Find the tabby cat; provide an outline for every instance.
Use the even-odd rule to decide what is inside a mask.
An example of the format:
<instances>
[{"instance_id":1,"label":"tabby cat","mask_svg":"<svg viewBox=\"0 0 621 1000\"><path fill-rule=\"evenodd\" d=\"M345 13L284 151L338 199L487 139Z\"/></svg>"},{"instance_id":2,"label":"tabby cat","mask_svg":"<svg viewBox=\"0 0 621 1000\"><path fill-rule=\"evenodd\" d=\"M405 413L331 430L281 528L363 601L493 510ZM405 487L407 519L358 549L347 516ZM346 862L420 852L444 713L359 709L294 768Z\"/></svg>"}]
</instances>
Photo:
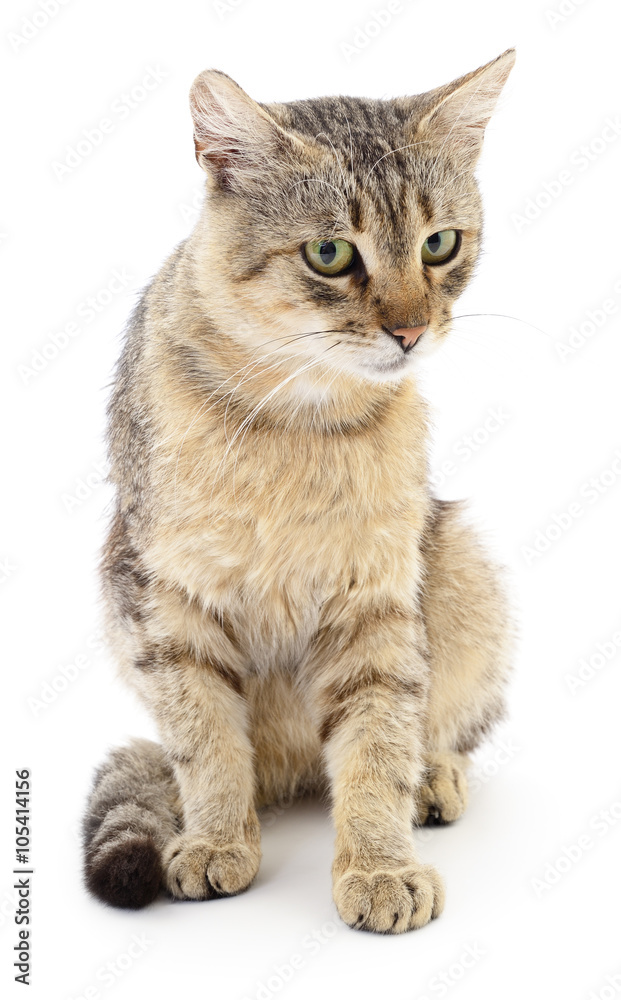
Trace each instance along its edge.
<instances>
[{"instance_id":1,"label":"tabby cat","mask_svg":"<svg viewBox=\"0 0 621 1000\"><path fill-rule=\"evenodd\" d=\"M190 97L196 156L208 179L205 207L193 233L173 253L143 295L127 334L109 407L109 448L116 503L101 565L108 637L124 676L153 714L162 743L140 740L113 751L96 775L84 823L85 881L95 896L116 906L141 908L163 888L179 899L207 899L239 893L251 884L260 866L260 808L312 792L329 796L335 828L333 895L339 914L350 927L396 933L423 926L442 911L445 893L438 873L417 858L413 825L456 821L466 807L468 755L501 716L512 641L502 580L454 503L438 502L429 489L427 409L416 387L418 360L449 335L452 306L473 273L481 243L482 213L475 172L484 131L515 58L513 50L448 85L418 96L386 100L339 97L257 104L225 73L206 70L193 83Z\"/></svg>"}]
</instances>

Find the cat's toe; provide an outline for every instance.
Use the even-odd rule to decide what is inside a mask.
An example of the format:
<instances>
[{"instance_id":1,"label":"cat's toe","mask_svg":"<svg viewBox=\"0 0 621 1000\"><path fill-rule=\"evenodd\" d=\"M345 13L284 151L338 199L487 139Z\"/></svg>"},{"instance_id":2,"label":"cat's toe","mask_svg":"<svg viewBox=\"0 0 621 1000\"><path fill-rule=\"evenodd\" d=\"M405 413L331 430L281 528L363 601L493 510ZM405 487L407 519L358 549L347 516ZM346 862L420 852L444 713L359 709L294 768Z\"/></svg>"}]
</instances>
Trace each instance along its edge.
<instances>
[{"instance_id":1,"label":"cat's toe","mask_svg":"<svg viewBox=\"0 0 621 1000\"><path fill-rule=\"evenodd\" d=\"M444 889L441 879L433 867L415 863L405 868L369 872L350 870L337 879L334 886L334 899L342 919L353 928L383 933L398 933L422 927L441 913L444 905Z\"/></svg>"},{"instance_id":2,"label":"cat's toe","mask_svg":"<svg viewBox=\"0 0 621 1000\"><path fill-rule=\"evenodd\" d=\"M169 844L164 857L164 864L166 875L166 887L175 898L201 900L236 894L247 888L256 876L260 860L260 852L244 843L236 843L217 846L207 837L181 835Z\"/></svg>"}]
</instances>

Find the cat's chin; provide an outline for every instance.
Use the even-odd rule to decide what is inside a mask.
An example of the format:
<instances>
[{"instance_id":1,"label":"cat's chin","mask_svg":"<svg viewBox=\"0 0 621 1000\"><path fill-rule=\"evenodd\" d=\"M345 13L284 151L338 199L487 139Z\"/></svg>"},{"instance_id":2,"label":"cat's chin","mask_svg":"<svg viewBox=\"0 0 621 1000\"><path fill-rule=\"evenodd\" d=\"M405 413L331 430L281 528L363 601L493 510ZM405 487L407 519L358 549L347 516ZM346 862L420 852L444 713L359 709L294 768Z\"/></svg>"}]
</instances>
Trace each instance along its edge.
<instances>
[{"instance_id":1,"label":"cat's chin","mask_svg":"<svg viewBox=\"0 0 621 1000\"><path fill-rule=\"evenodd\" d=\"M389 360L380 359L376 360L362 360L350 363L346 369L349 374L359 379L374 383L397 383L415 374L416 366L413 359L408 356L404 356Z\"/></svg>"},{"instance_id":2,"label":"cat's chin","mask_svg":"<svg viewBox=\"0 0 621 1000\"><path fill-rule=\"evenodd\" d=\"M390 367L370 367L366 368L360 373L365 380L375 383L398 383L409 377L414 375L414 366L401 364Z\"/></svg>"},{"instance_id":3,"label":"cat's chin","mask_svg":"<svg viewBox=\"0 0 621 1000\"><path fill-rule=\"evenodd\" d=\"M343 366L348 373L369 382L378 383L397 383L414 376L422 360L435 351L438 345L437 338L427 331L417 342L413 348L404 354L400 348L397 354L390 353L387 357L383 352L377 356L358 353L345 359Z\"/></svg>"}]
</instances>

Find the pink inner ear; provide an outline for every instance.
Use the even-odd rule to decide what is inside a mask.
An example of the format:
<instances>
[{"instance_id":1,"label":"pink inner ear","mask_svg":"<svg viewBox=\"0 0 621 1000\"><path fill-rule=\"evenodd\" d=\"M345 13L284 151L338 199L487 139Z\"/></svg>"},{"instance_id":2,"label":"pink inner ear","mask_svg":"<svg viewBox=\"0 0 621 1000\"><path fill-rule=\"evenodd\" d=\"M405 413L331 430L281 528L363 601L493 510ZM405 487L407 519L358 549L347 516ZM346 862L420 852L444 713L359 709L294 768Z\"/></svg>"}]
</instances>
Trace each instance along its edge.
<instances>
[{"instance_id":1,"label":"pink inner ear","mask_svg":"<svg viewBox=\"0 0 621 1000\"><path fill-rule=\"evenodd\" d=\"M195 156L198 162L202 159L207 159L217 172L221 172L234 165L235 162L240 160L241 156L241 149L231 146L227 148L223 146L218 147L217 142L210 144L208 140L204 138L200 138L194 133Z\"/></svg>"}]
</instances>

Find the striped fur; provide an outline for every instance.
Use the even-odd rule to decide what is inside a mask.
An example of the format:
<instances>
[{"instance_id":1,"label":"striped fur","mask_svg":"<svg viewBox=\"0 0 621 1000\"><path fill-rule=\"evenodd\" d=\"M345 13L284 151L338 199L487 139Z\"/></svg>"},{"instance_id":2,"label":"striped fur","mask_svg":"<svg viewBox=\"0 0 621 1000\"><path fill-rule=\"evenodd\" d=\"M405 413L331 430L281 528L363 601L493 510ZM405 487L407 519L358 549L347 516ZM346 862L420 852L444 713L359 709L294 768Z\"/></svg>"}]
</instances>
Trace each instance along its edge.
<instances>
[{"instance_id":1,"label":"striped fur","mask_svg":"<svg viewBox=\"0 0 621 1000\"><path fill-rule=\"evenodd\" d=\"M102 562L108 636L126 681L136 690L157 721L161 745L140 741L112 754L97 776L85 819L85 876L92 893L117 906L144 906L162 885L175 897L196 899L238 893L250 884L261 862L258 809L312 791L329 791L336 828L333 894L340 914L352 926L393 933L421 926L441 911L444 891L437 872L417 859L411 823L453 821L465 808L467 755L501 715L512 641L500 578L455 506L433 500L427 481L427 417L415 380L418 358L448 335L453 302L472 274L481 241L481 208L474 172L485 126L514 58L508 53L475 73L422 96L383 101L339 97L259 106L223 73L204 73L191 90L197 158L208 177L203 218L146 290L130 326L110 405L109 449L117 502ZM300 250L306 241L330 236L347 239L358 247L357 267L339 278L312 272ZM419 253L425 238L443 227L461 230L460 252L444 266L423 266ZM406 354L390 329L429 325L417 347Z\"/></svg>"}]
</instances>

